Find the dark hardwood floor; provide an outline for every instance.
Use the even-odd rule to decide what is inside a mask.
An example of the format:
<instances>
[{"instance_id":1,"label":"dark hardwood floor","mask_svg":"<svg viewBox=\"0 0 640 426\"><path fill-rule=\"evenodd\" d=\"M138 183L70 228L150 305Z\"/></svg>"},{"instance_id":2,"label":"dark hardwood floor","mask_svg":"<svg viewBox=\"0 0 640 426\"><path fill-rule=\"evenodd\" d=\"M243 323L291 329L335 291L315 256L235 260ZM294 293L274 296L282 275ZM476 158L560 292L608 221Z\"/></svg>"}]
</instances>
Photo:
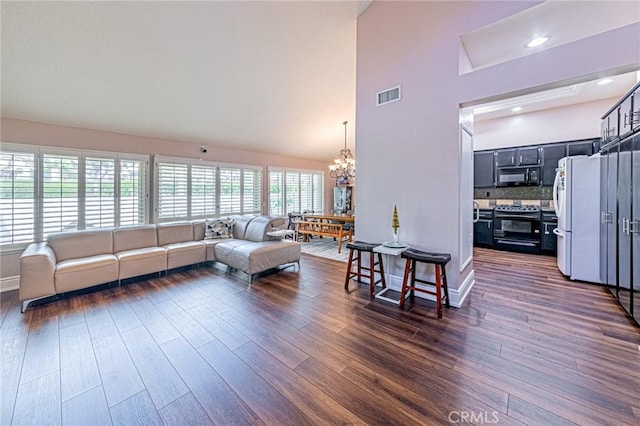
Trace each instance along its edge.
<instances>
[{"instance_id":1,"label":"dark hardwood floor","mask_svg":"<svg viewBox=\"0 0 640 426\"><path fill-rule=\"evenodd\" d=\"M208 267L175 272L156 278L51 302L21 314L16 292L2 293L0 306L1 338L1 425L32 425L61 424L90 425L319 424L517 424L640 425L640 332L603 287L567 281L559 274L553 258L476 249L475 254L476 285L462 309L445 309L443 319L437 321L433 302L419 300L404 311L384 302L368 300L368 285L352 285L350 294L342 290L346 264L303 254L300 272L287 271L258 278L252 285L219 269Z\"/></svg>"}]
</instances>

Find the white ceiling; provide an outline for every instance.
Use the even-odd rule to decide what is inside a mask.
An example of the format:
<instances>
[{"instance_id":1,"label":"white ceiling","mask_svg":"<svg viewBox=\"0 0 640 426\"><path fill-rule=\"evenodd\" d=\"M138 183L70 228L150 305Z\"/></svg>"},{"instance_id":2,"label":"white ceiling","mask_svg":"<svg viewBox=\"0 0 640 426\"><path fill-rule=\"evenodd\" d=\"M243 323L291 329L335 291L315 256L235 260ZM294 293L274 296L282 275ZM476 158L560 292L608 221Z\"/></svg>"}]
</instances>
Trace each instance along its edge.
<instances>
[{"instance_id":1,"label":"white ceiling","mask_svg":"<svg viewBox=\"0 0 640 426\"><path fill-rule=\"evenodd\" d=\"M472 67L478 69L493 65L562 45L618 28L635 23L640 21L640 1L611 0L585 1L550 0L543 2L524 11L501 20L467 34L461 35L461 41ZM536 37L547 37L549 41L538 47L528 49L527 44Z\"/></svg>"},{"instance_id":2,"label":"white ceiling","mask_svg":"<svg viewBox=\"0 0 640 426\"><path fill-rule=\"evenodd\" d=\"M356 19L372 1L330 1L68 2L1 2L2 70L1 114L5 117L183 141L322 160L331 160L344 143L343 121L349 120L348 146L353 148L355 128ZM461 37L472 65L479 68L640 21L640 1L550 1ZM523 103L524 112L618 96L633 84L629 75L608 86L591 88L589 84L492 104L497 111L477 116L478 121L508 114L512 103ZM550 42L535 50L522 48L532 35L547 34Z\"/></svg>"},{"instance_id":3,"label":"white ceiling","mask_svg":"<svg viewBox=\"0 0 640 426\"><path fill-rule=\"evenodd\" d=\"M462 46L473 71L536 53L631 24L640 22L640 1L635 0L631 1L579 1L552 0L542 2L521 12L461 36ZM621 98L638 80L638 73L634 72L609 77L613 80L609 85L600 86L596 84L599 80L584 81L580 83L527 94L522 96L507 98L473 107L474 119L478 121L493 119L515 114L511 109L518 106L523 109L518 113L524 113L613 98ZM535 37L547 37L548 41L539 47L531 48L525 47Z\"/></svg>"},{"instance_id":4,"label":"white ceiling","mask_svg":"<svg viewBox=\"0 0 640 426\"><path fill-rule=\"evenodd\" d=\"M344 121L349 119L349 146L354 144L356 29L356 19L371 1L285 2L156 2L2 2L2 116L41 122L273 153L305 158L331 159L344 144Z\"/></svg>"},{"instance_id":5,"label":"white ceiling","mask_svg":"<svg viewBox=\"0 0 640 426\"><path fill-rule=\"evenodd\" d=\"M597 85L603 79L592 80L580 83L521 96L513 97L493 102L473 106L474 120L479 121L494 119L516 114L520 114L596 101L604 99L620 98L630 90L640 79L640 74L637 70L633 72L607 77L612 81L605 85ZM512 112L513 107L523 108L518 112Z\"/></svg>"}]
</instances>

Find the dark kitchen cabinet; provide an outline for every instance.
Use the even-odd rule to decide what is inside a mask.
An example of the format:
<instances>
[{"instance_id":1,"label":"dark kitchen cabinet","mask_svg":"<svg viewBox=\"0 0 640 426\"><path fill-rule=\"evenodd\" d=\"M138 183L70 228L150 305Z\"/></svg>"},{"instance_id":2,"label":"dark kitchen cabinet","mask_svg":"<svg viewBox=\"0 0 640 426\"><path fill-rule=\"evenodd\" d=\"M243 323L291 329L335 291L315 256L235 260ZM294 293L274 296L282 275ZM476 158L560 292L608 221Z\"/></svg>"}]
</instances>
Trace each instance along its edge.
<instances>
[{"instance_id":1,"label":"dark kitchen cabinet","mask_svg":"<svg viewBox=\"0 0 640 426\"><path fill-rule=\"evenodd\" d=\"M601 238L600 242L601 246L601 257L600 261L601 265L601 278L605 284L615 287L617 281L616 260L617 232L617 178L618 156L618 146L613 146L601 151L601 174L607 173L605 177L601 175Z\"/></svg>"},{"instance_id":2,"label":"dark kitchen cabinet","mask_svg":"<svg viewBox=\"0 0 640 426\"><path fill-rule=\"evenodd\" d=\"M593 144L593 140L587 140L589 141L572 142L567 144L567 156L588 155L592 155L594 147Z\"/></svg>"},{"instance_id":3,"label":"dark kitchen cabinet","mask_svg":"<svg viewBox=\"0 0 640 426\"><path fill-rule=\"evenodd\" d=\"M496 151L496 167L507 167L516 165L516 149L504 149Z\"/></svg>"},{"instance_id":4,"label":"dark kitchen cabinet","mask_svg":"<svg viewBox=\"0 0 640 426\"><path fill-rule=\"evenodd\" d=\"M601 129L601 138L603 146L607 145L615 140L618 136L619 111L619 107L616 107L609 112L602 120Z\"/></svg>"},{"instance_id":5,"label":"dark kitchen cabinet","mask_svg":"<svg viewBox=\"0 0 640 426\"><path fill-rule=\"evenodd\" d=\"M619 301L628 312L633 313L633 309L631 305L631 300L629 292L632 288L631 276L632 272L631 263L631 240L633 234L629 232L631 214L632 190L632 146L633 138L626 138L619 144L618 163L617 195L618 211L617 236L618 258L618 270L617 289Z\"/></svg>"},{"instance_id":6,"label":"dark kitchen cabinet","mask_svg":"<svg viewBox=\"0 0 640 426\"><path fill-rule=\"evenodd\" d=\"M640 130L640 88L636 88L632 95L633 97L632 105L632 109L629 120L630 120L632 129L634 132Z\"/></svg>"},{"instance_id":7,"label":"dark kitchen cabinet","mask_svg":"<svg viewBox=\"0 0 640 426\"><path fill-rule=\"evenodd\" d=\"M494 167L494 151L483 151L474 153L474 187L482 188L483 187L491 187L495 186Z\"/></svg>"},{"instance_id":8,"label":"dark kitchen cabinet","mask_svg":"<svg viewBox=\"0 0 640 426\"><path fill-rule=\"evenodd\" d=\"M632 210L633 214L627 226L627 231L631 239L631 278L632 288L631 311L636 321L640 325L640 132L633 137L632 154L633 181L632 184L633 191L631 196ZM640 91L636 90L636 94L640 94ZM638 119L640 119L640 115L637 115Z\"/></svg>"},{"instance_id":9,"label":"dark kitchen cabinet","mask_svg":"<svg viewBox=\"0 0 640 426\"><path fill-rule=\"evenodd\" d=\"M555 233L554 234L554 229L557 228L557 218L554 213L546 212L542 212L542 235L541 248L543 253L552 255L556 255L557 251L557 237Z\"/></svg>"},{"instance_id":10,"label":"dark kitchen cabinet","mask_svg":"<svg viewBox=\"0 0 640 426\"><path fill-rule=\"evenodd\" d=\"M629 130L622 122L620 129L622 135L618 138L612 138L601 150L601 179L600 183L601 195L600 255L601 267L601 276L613 295L627 312L640 324L640 250L640 128ZM629 108L628 97L640 88L640 82L603 117L603 129L608 125L611 130L611 120L619 111L621 121L624 116L624 110ZM603 132L603 144L612 133ZM635 109L635 99L632 99L631 106Z\"/></svg>"},{"instance_id":11,"label":"dark kitchen cabinet","mask_svg":"<svg viewBox=\"0 0 640 426\"><path fill-rule=\"evenodd\" d=\"M516 156L516 162L518 166L538 165L540 162L540 157L539 155L540 149L537 145L536 147L518 148Z\"/></svg>"},{"instance_id":12,"label":"dark kitchen cabinet","mask_svg":"<svg viewBox=\"0 0 640 426\"><path fill-rule=\"evenodd\" d=\"M618 111L619 117L619 134L621 138L627 136L632 130L632 117L633 119L632 110L632 102L635 98L636 103L640 102L640 96L636 95L637 96L629 96L620 106Z\"/></svg>"},{"instance_id":13,"label":"dark kitchen cabinet","mask_svg":"<svg viewBox=\"0 0 640 426\"><path fill-rule=\"evenodd\" d=\"M558 161L562 158L566 156L566 144L562 143L557 144L551 144L542 146L543 154L542 183L543 186L552 186L554 182Z\"/></svg>"},{"instance_id":14,"label":"dark kitchen cabinet","mask_svg":"<svg viewBox=\"0 0 640 426\"><path fill-rule=\"evenodd\" d=\"M491 210L481 209L479 215L479 220L474 223L474 246L493 247L493 211Z\"/></svg>"},{"instance_id":15,"label":"dark kitchen cabinet","mask_svg":"<svg viewBox=\"0 0 640 426\"><path fill-rule=\"evenodd\" d=\"M526 147L514 149L503 149L496 151L496 166L501 167L522 166L535 165L539 165L539 154L540 150L538 146L532 146L530 147Z\"/></svg>"}]
</instances>

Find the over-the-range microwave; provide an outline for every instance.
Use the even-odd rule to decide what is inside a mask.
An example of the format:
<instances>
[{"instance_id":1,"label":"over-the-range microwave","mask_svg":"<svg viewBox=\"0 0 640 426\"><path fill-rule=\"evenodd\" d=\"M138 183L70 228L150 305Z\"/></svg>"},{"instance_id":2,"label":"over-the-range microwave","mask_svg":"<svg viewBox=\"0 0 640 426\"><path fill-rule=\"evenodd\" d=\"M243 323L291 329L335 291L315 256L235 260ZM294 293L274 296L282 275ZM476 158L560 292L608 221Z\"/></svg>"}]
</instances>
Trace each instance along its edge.
<instances>
[{"instance_id":1,"label":"over-the-range microwave","mask_svg":"<svg viewBox=\"0 0 640 426\"><path fill-rule=\"evenodd\" d=\"M496 182L497 186L515 186L536 185L540 185L540 167L517 167L515 168L499 168L497 171Z\"/></svg>"}]
</instances>

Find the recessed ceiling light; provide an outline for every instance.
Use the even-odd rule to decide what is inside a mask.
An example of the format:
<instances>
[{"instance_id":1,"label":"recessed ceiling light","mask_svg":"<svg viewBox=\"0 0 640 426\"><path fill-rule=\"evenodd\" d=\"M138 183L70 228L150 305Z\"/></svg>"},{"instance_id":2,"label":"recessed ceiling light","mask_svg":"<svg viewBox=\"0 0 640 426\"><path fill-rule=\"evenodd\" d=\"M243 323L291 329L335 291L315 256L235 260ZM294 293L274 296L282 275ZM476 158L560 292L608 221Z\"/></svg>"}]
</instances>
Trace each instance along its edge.
<instances>
[{"instance_id":1,"label":"recessed ceiling light","mask_svg":"<svg viewBox=\"0 0 640 426\"><path fill-rule=\"evenodd\" d=\"M606 85L612 82L613 80L609 78L605 78L597 82L597 85Z\"/></svg>"},{"instance_id":2,"label":"recessed ceiling light","mask_svg":"<svg viewBox=\"0 0 640 426\"><path fill-rule=\"evenodd\" d=\"M532 47L536 47L541 45L548 41L548 38L546 37L536 37L527 44L527 47L531 48Z\"/></svg>"},{"instance_id":3,"label":"recessed ceiling light","mask_svg":"<svg viewBox=\"0 0 640 426\"><path fill-rule=\"evenodd\" d=\"M522 107L517 106L517 107L512 108L512 112L516 113L522 111Z\"/></svg>"}]
</instances>

